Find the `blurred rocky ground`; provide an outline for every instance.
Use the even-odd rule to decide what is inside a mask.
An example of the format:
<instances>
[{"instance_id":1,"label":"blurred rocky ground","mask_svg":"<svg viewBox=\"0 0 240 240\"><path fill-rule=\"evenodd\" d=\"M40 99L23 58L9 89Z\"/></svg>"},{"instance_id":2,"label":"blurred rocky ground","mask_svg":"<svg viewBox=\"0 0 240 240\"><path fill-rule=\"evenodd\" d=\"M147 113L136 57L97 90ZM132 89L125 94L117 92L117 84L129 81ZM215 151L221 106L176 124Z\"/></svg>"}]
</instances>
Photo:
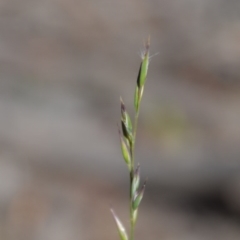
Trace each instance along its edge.
<instances>
[{"instance_id":1,"label":"blurred rocky ground","mask_svg":"<svg viewBox=\"0 0 240 240\"><path fill-rule=\"evenodd\" d=\"M127 170L121 158L116 124L119 120L119 95L123 98L131 115L133 111L132 100L140 59L139 55L145 39L151 34L151 54L157 54L152 57L141 112L137 144L137 156L142 167L142 176L149 178L147 191L143 202L137 230L137 239L239 239L240 201L240 43L240 2L233 0L154 0L150 1L84 0L41 0L2 0L0 4L0 198L0 238L4 240L26 240L117 239L116 230L108 208L113 205L127 224Z\"/></svg>"}]
</instances>

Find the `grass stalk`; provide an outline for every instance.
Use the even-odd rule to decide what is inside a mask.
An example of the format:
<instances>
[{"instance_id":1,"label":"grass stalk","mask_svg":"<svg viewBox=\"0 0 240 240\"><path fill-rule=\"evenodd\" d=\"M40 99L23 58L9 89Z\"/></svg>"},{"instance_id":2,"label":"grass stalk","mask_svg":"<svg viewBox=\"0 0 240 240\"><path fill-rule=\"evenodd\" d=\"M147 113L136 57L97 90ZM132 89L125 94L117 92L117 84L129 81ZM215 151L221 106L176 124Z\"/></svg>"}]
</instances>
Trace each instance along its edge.
<instances>
[{"instance_id":1,"label":"grass stalk","mask_svg":"<svg viewBox=\"0 0 240 240\"><path fill-rule=\"evenodd\" d=\"M132 193L132 189L134 173L135 159L135 150L136 138L138 122L139 115L139 111L140 105L136 113L135 114L134 120L133 135L133 139L132 143L130 147L131 161L132 159L131 164L130 181L130 217L131 221L130 232L130 240L134 240L134 232L135 228L134 217L134 212L132 208L133 197L134 197Z\"/></svg>"},{"instance_id":2,"label":"grass stalk","mask_svg":"<svg viewBox=\"0 0 240 240\"><path fill-rule=\"evenodd\" d=\"M122 132L119 130L120 139L123 158L128 167L130 178L130 237L129 239L123 224L122 224L115 212L111 209L114 218L118 228L118 230L121 240L134 240L135 231L135 227L137 219L139 205L143 197L146 185L146 180L140 188L140 168L139 164L135 169L135 150L137 129L139 116L140 106L141 102L148 70L149 60L149 49L150 39L148 39L145 45L144 51L142 55L142 59L139 70L138 74L137 81L134 98L135 115L134 118L134 125L132 125L132 121L127 112L125 106L122 99L120 97L121 107L121 120Z\"/></svg>"}]
</instances>

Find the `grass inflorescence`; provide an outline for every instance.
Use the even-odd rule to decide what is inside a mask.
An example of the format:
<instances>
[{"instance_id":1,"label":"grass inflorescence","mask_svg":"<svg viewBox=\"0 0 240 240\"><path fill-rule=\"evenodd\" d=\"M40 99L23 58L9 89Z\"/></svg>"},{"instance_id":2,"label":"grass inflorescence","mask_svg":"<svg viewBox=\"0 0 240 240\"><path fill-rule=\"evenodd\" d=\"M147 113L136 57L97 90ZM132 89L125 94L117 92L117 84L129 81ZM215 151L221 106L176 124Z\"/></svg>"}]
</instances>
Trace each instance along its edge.
<instances>
[{"instance_id":1,"label":"grass inflorescence","mask_svg":"<svg viewBox=\"0 0 240 240\"><path fill-rule=\"evenodd\" d=\"M140 167L139 163L135 168L135 148L137 128L139 115L140 106L143 94L148 71L149 59L149 54L150 38L148 38L147 42L146 40L144 51L141 56L141 61L136 83L136 87L134 97L134 106L135 112L133 125L131 119L127 111L124 103L121 97L120 99L121 109L121 131L119 127L120 142L122 153L123 158L129 170L130 182L129 196L130 206L129 210L130 214L130 231L128 235L123 224L113 209L111 209L112 214L115 220L121 240L134 240L135 227L137 219L139 206L143 197L146 185L146 179L142 186L140 186Z\"/></svg>"}]
</instances>

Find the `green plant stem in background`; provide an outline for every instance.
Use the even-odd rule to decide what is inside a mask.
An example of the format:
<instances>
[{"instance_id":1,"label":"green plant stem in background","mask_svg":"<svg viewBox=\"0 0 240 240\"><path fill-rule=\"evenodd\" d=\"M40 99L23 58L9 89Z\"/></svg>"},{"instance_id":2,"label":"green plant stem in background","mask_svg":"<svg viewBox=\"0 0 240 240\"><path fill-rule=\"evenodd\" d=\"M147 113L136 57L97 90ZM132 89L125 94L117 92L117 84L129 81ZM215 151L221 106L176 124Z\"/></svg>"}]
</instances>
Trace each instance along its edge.
<instances>
[{"instance_id":1,"label":"green plant stem in background","mask_svg":"<svg viewBox=\"0 0 240 240\"><path fill-rule=\"evenodd\" d=\"M139 187L140 181L140 168L139 164L135 169L135 150L136 138L138 122L140 106L141 102L148 70L149 60L149 49L150 39L147 40L144 51L142 55L142 59L139 70L138 74L134 100L135 113L133 126L122 99L120 97L121 107L121 121L122 133L119 128L119 131L122 154L124 160L128 167L130 178L130 239L129 239L126 231L123 225L118 217L115 212L111 209L112 214L115 220L121 240L130 240L134 240L135 225L137 220L138 210L140 203L143 197L146 185L146 180L140 189Z\"/></svg>"}]
</instances>

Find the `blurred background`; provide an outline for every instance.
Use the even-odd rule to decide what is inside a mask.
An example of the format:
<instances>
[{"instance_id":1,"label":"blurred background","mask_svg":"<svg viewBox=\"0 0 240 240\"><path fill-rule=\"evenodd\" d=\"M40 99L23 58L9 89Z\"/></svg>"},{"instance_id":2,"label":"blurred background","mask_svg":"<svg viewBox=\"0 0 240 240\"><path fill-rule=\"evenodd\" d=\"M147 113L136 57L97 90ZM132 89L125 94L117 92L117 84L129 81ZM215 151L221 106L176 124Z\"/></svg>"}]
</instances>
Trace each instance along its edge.
<instances>
[{"instance_id":1,"label":"blurred background","mask_svg":"<svg viewBox=\"0 0 240 240\"><path fill-rule=\"evenodd\" d=\"M240 1L232 0L124 0L120 1L114 0L1 0L0 5L0 200L0 239L5 240L55 240L118 239L116 228L109 210L112 205L124 223L128 226L128 172L121 155L117 127L120 117L119 96L123 98L129 112L133 117L133 94L144 40L151 34L151 54L156 54L151 60L141 111L136 150L137 159L140 163L142 179L148 176L148 184L140 211L135 239L200 240L224 239L234 240L240 238Z\"/></svg>"}]
</instances>

